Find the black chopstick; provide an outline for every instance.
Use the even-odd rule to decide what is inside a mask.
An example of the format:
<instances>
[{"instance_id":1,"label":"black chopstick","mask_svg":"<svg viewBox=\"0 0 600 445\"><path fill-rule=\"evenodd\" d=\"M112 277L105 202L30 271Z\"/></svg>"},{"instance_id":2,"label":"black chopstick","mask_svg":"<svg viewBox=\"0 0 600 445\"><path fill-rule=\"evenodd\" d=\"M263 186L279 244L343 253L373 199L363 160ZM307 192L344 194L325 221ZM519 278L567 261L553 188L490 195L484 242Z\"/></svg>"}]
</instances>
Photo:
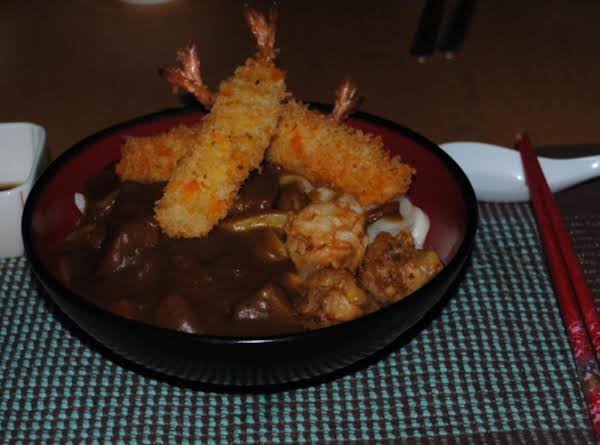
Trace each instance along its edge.
<instances>
[{"instance_id":1,"label":"black chopstick","mask_svg":"<svg viewBox=\"0 0 600 445\"><path fill-rule=\"evenodd\" d=\"M436 47L436 43L442 19L444 4L444 0L426 0L415 35L414 35L410 51L411 55L418 57L419 61L423 61L428 57L432 55Z\"/></svg>"},{"instance_id":2,"label":"black chopstick","mask_svg":"<svg viewBox=\"0 0 600 445\"><path fill-rule=\"evenodd\" d=\"M471 24L476 4L476 0L460 0L452 16L449 21L445 31L438 46L438 49L443 52L445 56L449 58L453 57L454 53L462 47L466 35Z\"/></svg>"}]
</instances>

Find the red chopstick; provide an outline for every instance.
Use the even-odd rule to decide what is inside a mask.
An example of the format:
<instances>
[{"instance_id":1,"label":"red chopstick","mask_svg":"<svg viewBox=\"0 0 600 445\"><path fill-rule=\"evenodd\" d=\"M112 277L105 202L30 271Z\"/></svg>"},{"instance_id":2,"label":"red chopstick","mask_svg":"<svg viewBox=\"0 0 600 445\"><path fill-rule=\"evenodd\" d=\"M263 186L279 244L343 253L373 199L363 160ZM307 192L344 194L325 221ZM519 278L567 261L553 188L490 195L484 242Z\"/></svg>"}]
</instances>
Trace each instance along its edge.
<instances>
[{"instance_id":1,"label":"red chopstick","mask_svg":"<svg viewBox=\"0 0 600 445\"><path fill-rule=\"evenodd\" d=\"M532 204L543 242L548 263L558 296L559 305L569 340L575 356L576 366L587 402L596 437L600 440L600 313L595 304L581 267L561 217L555 200L546 181L536 155L527 134L523 133L516 136L530 192Z\"/></svg>"}]
</instances>

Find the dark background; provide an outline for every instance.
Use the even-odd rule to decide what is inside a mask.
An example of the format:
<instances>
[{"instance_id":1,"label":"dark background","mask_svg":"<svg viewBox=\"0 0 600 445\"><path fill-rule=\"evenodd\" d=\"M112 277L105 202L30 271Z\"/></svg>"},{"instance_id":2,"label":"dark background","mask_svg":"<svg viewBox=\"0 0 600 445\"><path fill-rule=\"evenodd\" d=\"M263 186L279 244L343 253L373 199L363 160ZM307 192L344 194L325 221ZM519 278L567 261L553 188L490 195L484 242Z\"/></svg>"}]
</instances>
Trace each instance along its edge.
<instances>
[{"instance_id":1,"label":"dark background","mask_svg":"<svg viewBox=\"0 0 600 445\"><path fill-rule=\"evenodd\" d=\"M288 87L299 99L331 102L336 86L346 74L355 79L366 100L361 109L405 124L436 142L471 139L510 145L516 132L527 128L535 144L548 145L600 142L600 64L598 56L600 3L595 1L534 0L514 1L480 0L462 51L451 61L438 54L422 65L408 53L424 2L415 0L389 1L281 1L278 43L281 50L279 64L288 71ZM47 128L52 158L87 135L120 121L182 103L156 74L157 65L174 65L176 50L190 40L199 42L205 80L213 89L253 52L254 41L242 18L242 1L212 1L176 0L164 5L134 6L115 0L3 0L0 21L0 121L32 120ZM250 4L266 12L271 2L251 0ZM455 1L446 1L446 17L452 11Z\"/></svg>"}]
</instances>

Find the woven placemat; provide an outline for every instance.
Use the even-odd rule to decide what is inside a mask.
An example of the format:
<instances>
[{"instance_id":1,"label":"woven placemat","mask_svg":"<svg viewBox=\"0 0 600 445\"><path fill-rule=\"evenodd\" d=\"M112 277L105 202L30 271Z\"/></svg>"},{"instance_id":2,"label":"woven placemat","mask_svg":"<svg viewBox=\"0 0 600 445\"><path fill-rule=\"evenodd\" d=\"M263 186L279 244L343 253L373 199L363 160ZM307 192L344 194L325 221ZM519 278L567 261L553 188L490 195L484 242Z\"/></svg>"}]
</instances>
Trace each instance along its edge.
<instances>
[{"instance_id":1,"label":"woven placemat","mask_svg":"<svg viewBox=\"0 0 600 445\"><path fill-rule=\"evenodd\" d=\"M463 442L518 442L589 443L593 437L570 351L543 258L532 213L527 205L485 205L480 206L481 220L471 264L460 285L438 315L407 342L370 366L325 383L281 392L262 394L237 394L210 392L173 385L147 377L112 361L71 324L61 320L61 315L36 283L24 258L0 260L0 436L4 443L51 442L99 443L229 443L238 444L289 443L386 443L399 441L448 443ZM596 293L599 287L599 263L600 217L588 216L567 218Z\"/></svg>"}]
</instances>

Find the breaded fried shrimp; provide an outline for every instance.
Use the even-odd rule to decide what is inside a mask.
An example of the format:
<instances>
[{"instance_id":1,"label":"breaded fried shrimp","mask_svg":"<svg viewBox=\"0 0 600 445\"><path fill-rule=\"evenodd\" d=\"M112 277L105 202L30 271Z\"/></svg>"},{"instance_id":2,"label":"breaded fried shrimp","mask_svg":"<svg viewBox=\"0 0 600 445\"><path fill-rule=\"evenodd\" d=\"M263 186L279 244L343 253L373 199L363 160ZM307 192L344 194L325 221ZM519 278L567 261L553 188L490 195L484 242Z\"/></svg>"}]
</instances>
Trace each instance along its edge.
<instances>
[{"instance_id":1,"label":"breaded fried shrimp","mask_svg":"<svg viewBox=\"0 0 600 445\"><path fill-rule=\"evenodd\" d=\"M278 130L267 153L267 158L289 172L301 175L316 185L329 187L339 192L353 194L363 206L378 205L407 192L415 172L413 168L401 162L399 156L393 156L384 146L380 137L368 134L341 123L354 103L354 95L350 87L346 82L338 92L337 104L332 115L326 115L309 109L304 105L295 101L288 102L284 108Z\"/></svg>"},{"instance_id":2,"label":"breaded fried shrimp","mask_svg":"<svg viewBox=\"0 0 600 445\"><path fill-rule=\"evenodd\" d=\"M169 180L176 166L178 160L191 149L197 139L201 127L201 123L188 126L181 125L171 129L167 132L145 137L130 137L126 139L122 147L121 158L115 170L121 179L143 183L163 182ZM157 72L173 86L174 93L180 88L191 92L207 109L212 106L214 95L203 83L201 75L198 47L191 43L177 52L177 58L181 66L177 68L170 68L160 67Z\"/></svg>"},{"instance_id":3,"label":"breaded fried shrimp","mask_svg":"<svg viewBox=\"0 0 600 445\"><path fill-rule=\"evenodd\" d=\"M267 151L267 156L270 161L281 166L289 172L301 175L317 185L332 188L339 192L354 194L363 205L379 205L394 197L404 194L411 183L414 169L401 162L398 156L392 156L379 138L348 127L342 123L359 103L356 84L346 79L337 90L334 109L329 116L308 109L299 102L292 100L284 105L280 124L270 147ZM181 82L176 84L195 95L199 101L203 100L202 88L196 85ZM268 43L267 48L271 48L271 39L256 37ZM274 50L267 50L266 54L273 54ZM168 78L171 83L177 79Z\"/></svg>"},{"instance_id":4,"label":"breaded fried shrimp","mask_svg":"<svg viewBox=\"0 0 600 445\"><path fill-rule=\"evenodd\" d=\"M167 132L152 136L142 137L126 137L121 149L121 158L116 167L116 172L122 181L132 181L142 183L167 182L170 178L178 161L194 144L198 137L202 123L190 125L178 125Z\"/></svg>"},{"instance_id":5,"label":"breaded fried shrimp","mask_svg":"<svg viewBox=\"0 0 600 445\"><path fill-rule=\"evenodd\" d=\"M219 220L225 216L232 205L240 187L251 171L260 165L277 126L286 92L284 79L286 74L272 63L276 53L274 46L275 15L271 14L270 22L253 10L247 9L246 18L259 43L259 52L237 68L232 78L221 83L210 113L206 116L194 147L179 161L162 197L155 206L155 216L164 232L171 237L196 237L206 235Z\"/></svg>"}]
</instances>

